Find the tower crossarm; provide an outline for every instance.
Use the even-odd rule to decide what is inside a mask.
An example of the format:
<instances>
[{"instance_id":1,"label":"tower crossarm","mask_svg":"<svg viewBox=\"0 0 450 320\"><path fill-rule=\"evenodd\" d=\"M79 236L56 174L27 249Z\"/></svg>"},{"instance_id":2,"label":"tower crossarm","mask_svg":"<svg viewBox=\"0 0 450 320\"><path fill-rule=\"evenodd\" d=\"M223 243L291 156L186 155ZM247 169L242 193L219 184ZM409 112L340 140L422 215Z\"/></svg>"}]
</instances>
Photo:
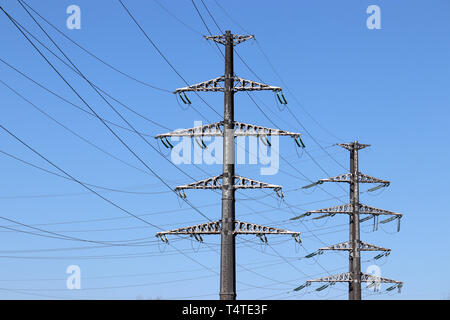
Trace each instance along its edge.
<instances>
[{"instance_id":1,"label":"tower crossarm","mask_svg":"<svg viewBox=\"0 0 450 320\"><path fill-rule=\"evenodd\" d=\"M314 283L327 282L328 284L316 289L317 292L324 289L330 285L337 283L349 283L353 282L352 274L349 272L345 273L328 276L311 280L307 280L305 284L295 290L299 290L308 286ZM386 289L386 291L390 291L398 287L399 293L403 285L403 282L398 281L376 275L372 274L360 273L360 281L363 282L369 283L369 286L373 286L378 287L382 283L392 284L394 285Z\"/></svg>"},{"instance_id":2,"label":"tower crossarm","mask_svg":"<svg viewBox=\"0 0 450 320\"><path fill-rule=\"evenodd\" d=\"M300 237L300 232L291 231L283 229L246 222L235 220L233 234L252 235L262 236L269 235L291 235L297 242L301 242ZM197 236L204 235L221 234L222 230L222 224L221 220L215 221L181 228L159 232L155 235L165 241L167 241L166 235L189 235L194 236L199 239ZM265 238L265 242L267 242L267 238Z\"/></svg>"},{"instance_id":3,"label":"tower crossarm","mask_svg":"<svg viewBox=\"0 0 450 320\"><path fill-rule=\"evenodd\" d=\"M197 181L189 184L178 186L174 190L177 191L185 189L221 189L222 187L222 175L221 175L213 177Z\"/></svg>"},{"instance_id":4,"label":"tower crossarm","mask_svg":"<svg viewBox=\"0 0 450 320\"><path fill-rule=\"evenodd\" d=\"M170 137L184 137L182 136L191 137L200 137L219 136L223 136L223 121L195 127L186 129L181 129L166 133L158 135L154 138L159 139Z\"/></svg>"},{"instance_id":5,"label":"tower crossarm","mask_svg":"<svg viewBox=\"0 0 450 320\"><path fill-rule=\"evenodd\" d=\"M366 147L370 147L370 144L361 144L357 142L352 142L354 143L345 143L337 144L337 145L350 151L354 149L360 150L366 148Z\"/></svg>"},{"instance_id":6,"label":"tower crossarm","mask_svg":"<svg viewBox=\"0 0 450 320\"><path fill-rule=\"evenodd\" d=\"M364 222L374 216L374 231L378 225L378 217L383 215L392 216L387 219L379 222L383 224L397 219L398 221L397 231L400 231L400 221L403 215L399 213L394 212L369 206L359 203L359 214L369 215L359 221ZM337 214L352 214L352 207L350 203L321 209L307 211L307 212L299 216L291 219L294 220L299 219L312 214L321 214L323 215L313 218L315 220L323 218Z\"/></svg>"},{"instance_id":7,"label":"tower crossarm","mask_svg":"<svg viewBox=\"0 0 450 320\"><path fill-rule=\"evenodd\" d=\"M198 137L223 136L224 132L223 121L214 123L186 129L182 129L162 134L157 135L155 138L159 139L176 136ZM238 136L289 136L293 138L298 138L302 135L299 133L290 132L278 129L271 128L250 124L235 121L234 124L235 137Z\"/></svg>"},{"instance_id":8,"label":"tower crossarm","mask_svg":"<svg viewBox=\"0 0 450 320\"><path fill-rule=\"evenodd\" d=\"M234 35L232 36L233 42L233 46L234 46L247 40L252 39L255 37L252 35ZM225 35L215 35L213 36L204 36L204 38L208 40L212 40L223 45L226 45L226 39Z\"/></svg>"},{"instance_id":9,"label":"tower crossarm","mask_svg":"<svg viewBox=\"0 0 450 320\"><path fill-rule=\"evenodd\" d=\"M310 280L307 280L307 283L320 282L349 282L353 281L351 273L341 273L343 274L338 274L324 277ZM387 278L371 274L361 273L361 282L369 282L374 283L372 282L385 283L390 283L399 285L403 285L403 282L394 280Z\"/></svg>"},{"instance_id":10,"label":"tower crossarm","mask_svg":"<svg viewBox=\"0 0 450 320\"><path fill-rule=\"evenodd\" d=\"M358 172L358 182L361 183L379 183L384 185L387 186L390 184L390 181L385 180L373 177L362 173Z\"/></svg>"},{"instance_id":11,"label":"tower crossarm","mask_svg":"<svg viewBox=\"0 0 450 320\"><path fill-rule=\"evenodd\" d=\"M325 182L342 182L351 183L352 174L350 173L346 173L340 175L328 178L320 179L317 181L303 187L301 188L305 189L313 187L313 186L321 184ZM378 187L372 188L374 190L379 188L380 187L385 187L389 186L390 182L389 181L377 178L358 172L358 182L361 183L377 183L382 184Z\"/></svg>"},{"instance_id":12,"label":"tower crossarm","mask_svg":"<svg viewBox=\"0 0 450 320\"><path fill-rule=\"evenodd\" d=\"M389 215L397 217L402 217L402 214L386 210L377 208L362 204L359 204L359 212L360 214L377 215Z\"/></svg>"},{"instance_id":13,"label":"tower crossarm","mask_svg":"<svg viewBox=\"0 0 450 320\"><path fill-rule=\"evenodd\" d=\"M327 250L337 250L350 251L351 249L351 244L349 241L345 241L347 242L344 242L333 245L327 247L323 247L319 249L319 252ZM389 249L377 246L361 241L359 241L360 247L360 251L380 251L389 252L392 250L390 249Z\"/></svg>"},{"instance_id":14,"label":"tower crossarm","mask_svg":"<svg viewBox=\"0 0 450 320\"><path fill-rule=\"evenodd\" d=\"M335 214L352 214L352 208L350 203L346 204L320 209L308 211L305 213L316 213ZM359 214L378 215L385 215L402 216L402 214L390 211L369 206L359 203Z\"/></svg>"},{"instance_id":15,"label":"tower crossarm","mask_svg":"<svg viewBox=\"0 0 450 320\"><path fill-rule=\"evenodd\" d=\"M316 182L319 184L321 184L325 182L345 182L350 183L351 181L351 173L346 173L340 175L328 178L320 179Z\"/></svg>"},{"instance_id":16,"label":"tower crossarm","mask_svg":"<svg viewBox=\"0 0 450 320\"><path fill-rule=\"evenodd\" d=\"M208 91L215 92L225 92L225 76L221 76L216 78L186 87L176 89L173 93L179 93L192 91L199 92L203 91L204 92ZM282 91L282 88L261 83L234 76L233 86L232 90L236 92L237 91L255 91L268 90L276 92Z\"/></svg>"},{"instance_id":17,"label":"tower crossarm","mask_svg":"<svg viewBox=\"0 0 450 320\"><path fill-rule=\"evenodd\" d=\"M278 192L281 191L282 187L278 185L271 184L259 181L236 175L235 174L235 178L234 189L261 189L266 188L273 189ZM185 185L178 186L174 189L177 191L184 189L221 189L223 176L219 175L214 177L205 179Z\"/></svg>"},{"instance_id":18,"label":"tower crossarm","mask_svg":"<svg viewBox=\"0 0 450 320\"><path fill-rule=\"evenodd\" d=\"M290 132L278 129L271 128L250 124L239 122L234 122L235 136L289 136L293 138L299 138L301 134L299 133Z\"/></svg>"},{"instance_id":19,"label":"tower crossarm","mask_svg":"<svg viewBox=\"0 0 450 320\"><path fill-rule=\"evenodd\" d=\"M353 211L350 210L352 209L350 204L345 204L341 205L335 206L332 207L314 210L307 211L306 214L309 214L307 215L314 213L331 215L338 214L349 214Z\"/></svg>"},{"instance_id":20,"label":"tower crossarm","mask_svg":"<svg viewBox=\"0 0 450 320\"><path fill-rule=\"evenodd\" d=\"M403 282L387 278L371 274L363 273L361 275L361 281L364 282L371 282L386 283L390 283L394 284L403 285Z\"/></svg>"},{"instance_id":21,"label":"tower crossarm","mask_svg":"<svg viewBox=\"0 0 450 320\"><path fill-rule=\"evenodd\" d=\"M261 225L253 223L246 222L235 220L235 227L234 234L246 234L265 235L278 234L291 235L299 240L300 232L296 232L268 226Z\"/></svg>"},{"instance_id":22,"label":"tower crossarm","mask_svg":"<svg viewBox=\"0 0 450 320\"><path fill-rule=\"evenodd\" d=\"M222 228L220 220L215 221L211 222L180 228L167 231L159 232L155 236L160 237L164 235L173 234L183 234L187 235L192 234L204 234L202 235L209 234L220 234Z\"/></svg>"},{"instance_id":23,"label":"tower crossarm","mask_svg":"<svg viewBox=\"0 0 450 320\"><path fill-rule=\"evenodd\" d=\"M235 76L234 79L234 90L237 91L253 91L268 90L276 92L278 92L282 91L282 88L265 84L245 79Z\"/></svg>"},{"instance_id":24,"label":"tower crossarm","mask_svg":"<svg viewBox=\"0 0 450 320\"><path fill-rule=\"evenodd\" d=\"M384 184L389 186L390 182L386 180L376 178L362 173L358 172L358 182L361 183L379 183ZM347 173L345 174L339 175L334 177L323 179L317 180L322 183L325 182L346 182L350 183L351 181L351 173Z\"/></svg>"},{"instance_id":25,"label":"tower crossarm","mask_svg":"<svg viewBox=\"0 0 450 320\"><path fill-rule=\"evenodd\" d=\"M282 187L278 185L271 184L240 176L236 175L235 176L235 182L234 187L237 189L263 189L267 188L269 189L273 189L276 191L281 191Z\"/></svg>"},{"instance_id":26,"label":"tower crossarm","mask_svg":"<svg viewBox=\"0 0 450 320\"><path fill-rule=\"evenodd\" d=\"M308 280L307 279L307 283L322 282L348 282L352 281L350 273L341 273L343 274L338 274L324 277Z\"/></svg>"},{"instance_id":27,"label":"tower crossarm","mask_svg":"<svg viewBox=\"0 0 450 320\"><path fill-rule=\"evenodd\" d=\"M219 91L224 92L224 87L225 77L221 76L216 78L209 80L196 84L181 88L176 89L173 93L178 93L192 91L210 91L215 92Z\"/></svg>"}]
</instances>

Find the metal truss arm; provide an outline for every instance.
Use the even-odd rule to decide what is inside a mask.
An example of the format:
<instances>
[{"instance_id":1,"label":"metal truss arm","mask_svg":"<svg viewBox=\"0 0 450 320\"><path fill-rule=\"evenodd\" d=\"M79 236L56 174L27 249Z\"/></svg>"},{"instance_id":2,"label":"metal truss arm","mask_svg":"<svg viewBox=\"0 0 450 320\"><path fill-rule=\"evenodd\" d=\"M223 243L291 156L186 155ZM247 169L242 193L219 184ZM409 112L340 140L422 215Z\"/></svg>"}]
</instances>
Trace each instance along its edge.
<instances>
[{"instance_id":1,"label":"metal truss arm","mask_svg":"<svg viewBox=\"0 0 450 320\"><path fill-rule=\"evenodd\" d=\"M380 221L381 224L387 223L396 219L398 220L398 224L397 231L400 231L400 222L403 215L399 213L394 212L369 206L363 204L359 204L359 214L369 215L359 221L363 222L373 217L374 219L374 229L375 231L378 224L378 217L382 215L392 216L385 220ZM299 219L312 214L321 214L323 215L313 218L315 220L320 219L337 214L352 214L352 209L351 204L345 204L321 209L308 211L300 216L290 219L293 220Z\"/></svg>"},{"instance_id":2,"label":"metal truss arm","mask_svg":"<svg viewBox=\"0 0 450 320\"><path fill-rule=\"evenodd\" d=\"M199 137L223 136L224 132L224 121L214 123L191 128L178 130L163 134L158 134L155 138L159 139L176 136ZM234 126L234 137L241 136L289 136L293 138L299 138L301 134L282 130L255 125L239 122L234 121Z\"/></svg>"},{"instance_id":3,"label":"metal truss arm","mask_svg":"<svg viewBox=\"0 0 450 320\"><path fill-rule=\"evenodd\" d=\"M306 189L307 189L325 182L343 182L350 183L351 181L351 173L346 173L337 176L318 180L319 181L317 181L301 188ZM368 191L373 191L381 187L386 187L390 185L389 181L377 178L358 172L358 182L361 183L380 183L381 185L377 187L371 189Z\"/></svg>"},{"instance_id":4,"label":"metal truss arm","mask_svg":"<svg viewBox=\"0 0 450 320\"><path fill-rule=\"evenodd\" d=\"M276 191L281 191L282 187L280 186L262 182L255 180L236 175L235 174L235 178L234 189L259 189L268 188L273 189ZM174 189L177 191L184 189L222 189L222 182L223 176L219 175L214 177L205 179L185 185L178 186Z\"/></svg>"},{"instance_id":5,"label":"metal truss arm","mask_svg":"<svg viewBox=\"0 0 450 320\"><path fill-rule=\"evenodd\" d=\"M337 145L350 151L355 149L359 150L363 149L367 147L370 147L370 144L362 144L355 142L351 143L345 143L337 144Z\"/></svg>"},{"instance_id":6,"label":"metal truss arm","mask_svg":"<svg viewBox=\"0 0 450 320\"><path fill-rule=\"evenodd\" d=\"M318 250L320 254L322 251L329 250L339 250L350 251L351 249L351 244L349 241L345 241L347 242L344 242L326 247L323 247ZM389 252L392 250L390 249L389 249L377 246L361 241L359 242L360 246L360 251L380 251Z\"/></svg>"},{"instance_id":7,"label":"metal truss arm","mask_svg":"<svg viewBox=\"0 0 450 320\"><path fill-rule=\"evenodd\" d=\"M233 42L233 46L234 46L247 40L252 39L255 37L252 35L234 35L232 36ZM204 38L208 40L212 40L223 45L226 45L226 36L224 35L216 35L214 36L204 36Z\"/></svg>"},{"instance_id":8,"label":"metal truss arm","mask_svg":"<svg viewBox=\"0 0 450 320\"><path fill-rule=\"evenodd\" d=\"M175 89L174 93L188 92L191 91L197 92L201 91L206 92L206 91L217 92L225 92L225 76L221 76L216 78L186 87ZM281 87L272 86L265 84L249 80L234 76L233 91L255 91L268 90L278 92L282 91Z\"/></svg>"},{"instance_id":9,"label":"metal truss arm","mask_svg":"<svg viewBox=\"0 0 450 320\"><path fill-rule=\"evenodd\" d=\"M346 204L315 210L308 211L305 213L316 213L335 214L352 214L352 208L350 203ZM359 214L378 215L387 215L402 216L402 214L390 211L369 206L359 203Z\"/></svg>"},{"instance_id":10,"label":"metal truss arm","mask_svg":"<svg viewBox=\"0 0 450 320\"><path fill-rule=\"evenodd\" d=\"M297 242L301 242L300 237L300 232L296 232L252 223L235 220L233 234L237 235L239 234L256 235L264 238L263 242L267 242L266 235L291 235ZM166 231L159 232L155 235L165 242L168 241L165 235L173 234L190 235L201 241L201 235L221 234L222 230L222 223L220 219L216 221L210 222Z\"/></svg>"},{"instance_id":11,"label":"metal truss arm","mask_svg":"<svg viewBox=\"0 0 450 320\"><path fill-rule=\"evenodd\" d=\"M353 280L351 274L352 273L343 273L341 274L333 275L325 277L310 280L306 281L310 283L315 282L349 282ZM398 281L371 274L361 273L361 281L364 282L375 282L386 283L403 284L403 282Z\"/></svg>"},{"instance_id":12,"label":"metal truss arm","mask_svg":"<svg viewBox=\"0 0 450 320\"><path fill-rule=\"evenodd\" d=\"M390 182L386 180L380 179L358 172L358 182L361 183L378 183L385 184L386 186L390 184ZM347 173L345 174L339 175L334 177L323 179L318 180L322 182L346 182L350 183L351 181L351 173Z\"/></svg>"}]
</instances>

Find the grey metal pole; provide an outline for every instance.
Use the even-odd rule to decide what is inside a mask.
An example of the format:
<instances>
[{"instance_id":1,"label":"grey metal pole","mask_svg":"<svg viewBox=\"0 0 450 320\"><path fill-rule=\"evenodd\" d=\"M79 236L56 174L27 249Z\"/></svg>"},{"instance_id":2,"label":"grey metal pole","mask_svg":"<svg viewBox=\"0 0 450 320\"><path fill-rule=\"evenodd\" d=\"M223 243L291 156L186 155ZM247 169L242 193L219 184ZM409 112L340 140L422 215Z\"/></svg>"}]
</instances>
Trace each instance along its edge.
<instances>
[{"instance_id":1,"label":"grey metal pole","mask_svg":"<svg viewBox=\"0 0 450 320\"><path fill-rule=\"evenodd\" d=\"M236 300L236 280L235 257L235 237L234 232L235 214L235 197L234 182L235 168L234 161L235 157L234 134L234 93L233 89L234 85L233 56L233 36L230 31L226 31L225 60L225 79L224 102L224 129L223 152L223 175L222 198L222 220L221 243L221 258L220 281L220 300Z\"/></svg>"},{"instance_id":2,"label":"grey metal pole","mask_svg":"<svg viewBox=\"0 0 450 320\"><path fill-rule=\"evenodd\" d=\"M350 170L351 174L350 193L350 201L352 209L352 212L350 216L350 237L351 249L349 252L349 258L350 272L352 280L349 284L349 300L361 300L361 272L360 249L360 233L359 210L359 192L358 169L358 142L356 141L352 144L352 148L350 152Z\"/></svg>"}]
</instances>

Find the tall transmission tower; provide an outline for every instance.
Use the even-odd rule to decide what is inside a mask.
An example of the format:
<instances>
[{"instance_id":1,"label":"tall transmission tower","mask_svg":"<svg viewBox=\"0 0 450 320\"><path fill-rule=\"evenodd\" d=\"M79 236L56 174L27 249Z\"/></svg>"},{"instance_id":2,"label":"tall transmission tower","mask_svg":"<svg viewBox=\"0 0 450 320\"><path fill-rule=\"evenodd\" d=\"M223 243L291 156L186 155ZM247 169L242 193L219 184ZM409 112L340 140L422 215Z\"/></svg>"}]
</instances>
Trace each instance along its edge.
<instances>
[{"instance_id":1,"label":"tall transmission tower","mask_svg":"<svg viewBox=\"0 0 450 320\"><path fill-rule=\"evenodd\" d=\"M273 189L279 196L283 198L282 187L280 186L258 181L240 176L235 174L235 136L255 136L268 143L267 136L291 136L299 146L304 146L299 133L295 133L238 122L234 121L234 94L239 91L255 91L268 90L279 94L282 89L277 87L237 77L234 73L233 59L234 47L240 43L253 38L253 35L234 35L229 31L222 35L204 37L225 46L225 72L224 76L186 87L177 89L174 93L179 95L184 102L191 103L184 92L224 92L224 121L183 130L179 130L156 136L168 147L172 147L168 137L188 137L196 139L198 144L206 147L201 137L223 136L223 171L221 175L174 188L183 197L187 197L183 190L190 189L222 189L222 206L221 219L217 221L156 233L164 241L168 241L166 236L170 234L189 235L202 242L201 235L216 234L221 236L220 283L220 300L236 300L236 274L235 237L239 234L251 234L259 236L262 241L267 242L267 235L276 234L292 235L296 241L300 242L300 233L241 221L235 219L235 189L261 189L266 188ZM281 101L286 102L283 95Z\"/></svg>"},{"instance_id":2,"label":"tall transmission tower","mask_svg":"<svg viewBox=\"0 0 450 320\"><path fill-rule=\"evenodd\" d=\"M349 272L341 274L310 280L295 290L300 290L314 282L328 282L317 290L323 289L338 282L349 282L349 300L361 300L361 282L370 282L369 286L374 286L378 287L380 283L390 283L394 285L387 289L391 290L397 287L400 290L403 284L402 282L393 280L378 276L361 272L361 264L360 251L383 251L374 258L386 256L390 253L390 249L383 248L360 241L360 223L373 218L374 220L374 230L378 228L378 223L385 223L398 219L398 225L397 231L400 231L400 221L402 214L397 213L364 205L359 202L359 183L376 183L379 185L367 190L372 191L389 186L389 181L372 177L359 172L358 167L358 151L371 145L361 144L356 141L347 144L337 144L341 147L350 151L350 173L343 174L338 176L319 180L316 182L304 187L306 189L325 182L344 182L349 184L350 188L350 203L323 209L309 211L302 215L292 219L298 219L313 213L322 215L313 219L319 219L337 214L345 214L349 215L349 241L327 247L321 248L317 252L310 255L321 254L326 250L344 250L349 252ZM379 222L379 216L383 215L392 216L385 220ZM368 215L361 220L360 215Z\"/></svg>"}]
</instances>

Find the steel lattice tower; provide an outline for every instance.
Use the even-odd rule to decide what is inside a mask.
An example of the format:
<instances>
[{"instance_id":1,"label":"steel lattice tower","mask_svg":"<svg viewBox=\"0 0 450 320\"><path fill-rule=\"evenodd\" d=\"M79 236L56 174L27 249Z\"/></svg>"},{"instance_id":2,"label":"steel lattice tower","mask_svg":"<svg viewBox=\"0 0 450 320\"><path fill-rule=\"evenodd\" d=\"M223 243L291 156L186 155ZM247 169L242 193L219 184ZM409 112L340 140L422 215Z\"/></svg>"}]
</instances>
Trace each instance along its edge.
<instances>
[{"instance_id":1,"label":"steel lattice tower","mask_svg":"<svg viewBox=\"0 0 450 320\"><path fill-rule=\"evenodd\" d=\"M193 128L175 131L157 136L166 146L173 147L168 139L173 136L195 138L199 144L205 146L202 137L223 136L223 171L221 175L174 188L182 198L186 196L183 190L188 189L222 189L222 206L221 219L216 221L158 233L156 234L164 241L168 241L166 235L171 234L180 234L189 235L202 242L201 235L216 234L221 236L220 283L220 300L236 300L236 276L235 235L240 234L253 234L259 236L263 241L267 242L266 234L283 234L293 236L296 241L300 242L300 233L241 221L235 219L235 189L259 189L266 188L273 189L279 196L283 197L281 186L270 184L239 176L235 174L235 136L256 136L267 141L267 136L291 136L299 146L303 146L299 133L295 133L238 122L234 121L234 94L239 91L254 91L269 90L277 93L281 93L281 88L237 77L234 73L233 58L234 46L240 43L253 38L253 35L233 35L229 30L223 35L204 37L225 46L225 72L224 76L186 87L177 89L174 93L179 95L184 102L191 103L184 93L189 91L200 92L224 92L224 114L223 121ZM282 101L286 102L283 95Z\"/></svg>"},{"instance_id":2,"label":"steel lattice tower","mask_svg":"<svg viewBox=\"0 0 450 320\"><path fill-rule=\"evenodd\" d=\"M323 215L313 219L319 219L337 214L345 214L349 215L349 241L326 247L320 248L316 254L321 254L325 250L344 250L349 252L349 272L341 274L310 280L295 290L300 290L314 282L325 282L329 283L317 289L319 290L337 282L349 282L349 300L361 300L361 282L368 282L373 286L382 283L390 283L394 285L388 289L391 290L396 287L400 290L403 284L402 282L361 272L361 262L360 251L380 251L384 252L376 257L390 254L390 250L360 241L360 223L372 218L374 219L374 230L377 229L379 216L384 215L392 216L378 223L385 223L398 219L398 232L400 229L400 221L402 214L397 213L364 205L359 202L359 183L378 183L379 185L368 190L373 191L383 187L389 186L389 181L372 177L359 172L358 165L358 151L371 145L361 144L356 141L346 144L337 144L341 147L350 151L350 173L343 174L338 176L319 180L316 182L304 187L306 189L325 182L344 182L349 184L350 188L350 203L323 209L309 211L302 215L292 219L296 219L316 213ZM361 220L360 215L368 215Z\"/></svg>"}]
</instances>

